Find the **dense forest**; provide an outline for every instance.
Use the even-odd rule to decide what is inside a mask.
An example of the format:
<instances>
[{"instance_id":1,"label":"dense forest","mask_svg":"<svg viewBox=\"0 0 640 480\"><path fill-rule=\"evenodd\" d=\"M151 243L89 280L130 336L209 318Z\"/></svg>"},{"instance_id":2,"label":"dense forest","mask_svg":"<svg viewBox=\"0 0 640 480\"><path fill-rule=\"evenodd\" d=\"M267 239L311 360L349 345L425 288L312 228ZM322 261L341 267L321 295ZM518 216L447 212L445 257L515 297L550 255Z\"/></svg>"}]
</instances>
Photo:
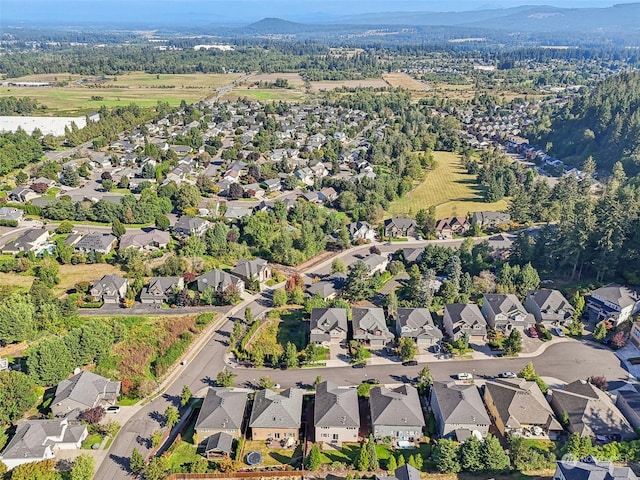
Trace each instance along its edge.
<instances>
[{"instance_id":1,"label":"dense forest","mask_svg":"<svg viewBox=\"0 0 640 480\"><path fill-rule=\"evenodd\" d=\"M41 159L43 152L42 146L36 135L30 136L20 129L18 132L12 133L10 132L0 133L0 175L3 175L17 168L22 168L32 162L36 162Z\"/></svg>"},{"instance_id":2,"label":"dense forest","mask_svg":"<svg viewBox=\"0 0 640 480\"><path fill-rule=\"evenodd\" d=\"M12 96L0 98L0 116L27 115L32 115L41 110L47 109L46 107L38 104L37 100L27 97L17 98Z\"/></svg>"},{"instance_id":3,"label":"dense forest","mask_svg":"<svg viewBox=\"0 0 640 480\"><path fill-rule=\"evenodd\" d=\"M510 212L515 222L547 222L541 229L519 234L510 257L510 263L524 265L530 262L541 272L563 276L569 280L594 279L599 282L621 278L628 284L640 285L640 206L640 189L637 177L628 179L620 162L614 165L612 175L604 185L604 191L601 196L593 196L590 179L578 180L572 177L565 177L552 189L543 181L533 181L529 178L518 189L510 205ZM589 174L595 167L593 161L588 161L583 168Z\"/></svg>"},{"instance_id":4,"label":"dense forest","mask_svg":"<svg viewBox=\"0 0 640 480\"><path fill-rule=\"evenodd\" d=\"M579 165L590 156L596 161L597 169L610 171L616 162L621 161L628 173L635 174L640 170L640 72L620 74L603 81L590 92L570 102L559 111L548 130L539 132L539 145L551 144L550 153L570 163Z\"/></svg>"}]
</instances>

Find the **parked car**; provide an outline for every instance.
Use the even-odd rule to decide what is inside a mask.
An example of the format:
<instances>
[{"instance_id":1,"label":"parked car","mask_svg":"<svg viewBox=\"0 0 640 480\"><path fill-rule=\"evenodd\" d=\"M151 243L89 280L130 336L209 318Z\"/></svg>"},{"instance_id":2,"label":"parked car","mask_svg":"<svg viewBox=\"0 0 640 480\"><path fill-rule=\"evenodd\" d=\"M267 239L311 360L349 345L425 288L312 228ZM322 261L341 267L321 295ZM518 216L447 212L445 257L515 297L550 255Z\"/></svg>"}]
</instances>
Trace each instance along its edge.
<instances>
[{"instance_id":1,"label":"parked car","mask_svg":"<svg viewBox=\"0 0 640 480\"><path fill-rule=\"evenodd\" d=\"M403 362L402 361L402 365L405 366L417 366L418 364L419 363L415 360L411 360Z\"/></svg>"},{"instance_id":2,"label":"parked car","mask_svg":"<svg viewBox=\"0 0 640 480\"><path fill-rule=\"evenodd\" d=\"M473 375L472 374L467 372L462 372L464 373L458 373L457 375L457 379L460 380L471 380L473 379Z\"/></svg>"},{"instance_id":3,"label":"parked car","mask_svg":"<svg viewBox=\"0 0 640 480\"><path fill-rule=\"evenodd\" d=\"M366 367L366 364L364 363L353 363L352 366L352 368L361 369Z\"/></svg>"},{"instance_id":4,"label":"parked car","mask_svg":"<svg viewBox=\"0 0 640 480\"><path fill-rule=\"evenodd\" d=\"M531 338L539 338L539 335L535 327L529 327L527 330L527 332Z\"/></svg>"},{"instance_id":5,"label":"parked car","mask_svg":"<svg viewBox=\"0 0 640 480\"><path fill-rule=\"evenodd\" d=\"M119 412L120 411L120 407L118 406L110 406L105 409L106 413L112 413L114 414Z\"/></svg>"},{"instance_id":6,"label":"parked car","mask_svg":"<svg viewBox=\"0 0 640 480\"><path fill-rule=\"evenodd\" d=\"M378 379L374 378L370 378L370 379L363 380L362 383L366 383L372 385L376 385L380 384L380 381Z\"/></svg>"},{"instance_id":7,"label":"parked car","mask_svg":"<svg viewBox=\"0 0 640 480\"><path fill-rule=\"evenodd\" d=\"M559 337L564 337L565 335L564 331L560 327L556 327L552 329L553 333Z\"/></svg>"},{"instance_id":8,"label":"parked car","mask_svg":"<svg viewBox=\"0 0 640 480\"><path fill-rule=\"evenodd\" d=\"M507 371L499 374L498 375L499 378L517 378L517 376L514 372L508 371Z\"/></svg>"},{"instance_id":9,"label":"parked car","mask_svg":"<svg viewBox=\"0 0 640 480\"><path fill-rule=\"evenodd\" d=\"M436 344L437 345L432 345L432 346L428 348L428 352L429 351L436 354L440 353L441 349L440 345Z\"/></svg>"}]
</instances>

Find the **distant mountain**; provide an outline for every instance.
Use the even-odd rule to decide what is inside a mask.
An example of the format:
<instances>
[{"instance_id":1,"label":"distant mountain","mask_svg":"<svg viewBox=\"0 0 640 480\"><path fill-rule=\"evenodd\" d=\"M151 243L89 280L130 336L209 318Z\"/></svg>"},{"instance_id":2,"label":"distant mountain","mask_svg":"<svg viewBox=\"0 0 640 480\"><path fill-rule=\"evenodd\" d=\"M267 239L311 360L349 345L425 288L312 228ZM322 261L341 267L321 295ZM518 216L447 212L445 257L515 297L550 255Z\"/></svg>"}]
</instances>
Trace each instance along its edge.
<instances>
[{"instance_id":1,"label":"distant mountain","mask_svg":"<svg viewBox=\"0 0 640 480\"><path fill-rule=\"evenodd\" d=\"M264 18L264 19L246 26L241 29L244 33L267 34L295 34L307 32L309 29L309 25L289 21L278 18Z\"/></svg>"}]
</instances>

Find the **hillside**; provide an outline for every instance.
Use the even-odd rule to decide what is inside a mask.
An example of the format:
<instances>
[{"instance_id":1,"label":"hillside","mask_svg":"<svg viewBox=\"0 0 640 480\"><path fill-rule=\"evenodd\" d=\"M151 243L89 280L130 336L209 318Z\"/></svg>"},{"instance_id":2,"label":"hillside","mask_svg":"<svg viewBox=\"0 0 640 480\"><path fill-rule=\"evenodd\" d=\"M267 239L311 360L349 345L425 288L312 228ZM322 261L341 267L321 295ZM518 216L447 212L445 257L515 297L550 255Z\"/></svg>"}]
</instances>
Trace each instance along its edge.
<instances>
[{"instance_id":1,"label":"hillside","mask_svg":"<svg viewBox=\"0 0 640 480\"><path fill-rule=\"evenodd\" d=\"M541 137L541 145L551 141L553 145L551 154L576 165L580 164L589 156L593 157L599 169L610 170L615 161L622 161L628 174L640 171L640 72L621 74L604 81L600 85L565 109L553 122L549 133Z\"/></svg>"}]
</instances>

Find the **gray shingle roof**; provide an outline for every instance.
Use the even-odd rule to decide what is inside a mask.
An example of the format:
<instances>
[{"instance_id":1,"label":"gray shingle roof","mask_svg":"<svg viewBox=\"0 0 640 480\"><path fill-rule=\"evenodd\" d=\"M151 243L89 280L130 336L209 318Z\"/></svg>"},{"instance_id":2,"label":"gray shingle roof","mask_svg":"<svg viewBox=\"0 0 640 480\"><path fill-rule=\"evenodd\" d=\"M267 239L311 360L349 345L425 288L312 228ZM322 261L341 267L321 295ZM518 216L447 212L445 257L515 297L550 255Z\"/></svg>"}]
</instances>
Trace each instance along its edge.
<instances>
[{"instance_id":1,"label":"gray shingle roof","mask_svg":"<svg viewBox=\"0 0 640 480\"><path fill-rule=\"evenodd\" d=\"M50 437L60 437L62 434L62 442L67 443L74 443L78 442L86 430L86 426L82 425L68 425L67 419L60 419L56 420L28 420L18 425L14 436L6 447L0 458L13 459L20 459L31 458L42 459L47 448L53 448L56 442L52 441Z\"/></svg>"},{"instance_id":2,"label":"gray shingle roof","mask_svg":"<svg viewBox=\"0 0 640 480\"><path fill-rule=\"evenodd\" d=\"M88 371L83 371L61 382L57 385L54 399L51 405L56 405L63 402L68 399L81 404L88 408L93 408L98 400L102 399L113 402L117 401L117 396L120 390L120 382L114 382L104 377L100 376Z\"/></svg>"},{"instance_id":3,"label":"gray shingle roof","mask_svg":"<svg viewBox=\"0 0 640 480\"><path fill-rule=\"evenodd\" d=\"M101 250L105 250L110 249L111 245L116 241L116 237L109 233L91 233L81 238L75 245L76 250L96 251Z\"/></svg>"},{"instance_id":4,"label":"gray shingle roof","mask_svg":"<svg viewBox=\"0 0 640 480\"><path fill-rule=\"evenodd\" d=\"M143 248L148 245L153 244L165 245L169 243L170 239L170 235L169 232L157 229L153 229L147 232L137 233L129 233L124 235L120 238L119 249L125 249L131 247Z\"/></svg>"},{"instance_id":5,"label":"gray shingle roof","mask_svg":"<svg viewBox=\"0 0 640 480\"><path fill-rule=\"evenodd\" d=\"M456 324L462 324L471 327L475 325L481 325L486 329L487 324L479 308L476 304L464 304L459 303L455 304L449 304L445 305L445 309L451 318L455 329Z\"/></svg>"},{"instance_id":6,"label":"gray shingle roof","mask_svg":"<svg viewBox=\"0 0 640 480\"><path fill-rule=\"evenodd\" d=\"M564 321L572 318L574 313L574 309L565 297L557 290L544 290L529 291L527 295L540 309L542 320L558 321Z\"/></svg>"},{"instance_id":7,"label":"gray shingle roof","mask_svg":"<svg viewBox=\"0 0 640 480\"><path fill-rule=\"evenodd\" d=\"M240 278L218 269L212 269L212 270L196 278L198 292L203 292L206 288L210 286L217 290L225 290L230 285L235 285L242 281Z\"/></svg>"},{"instance_id":8,"label":"gray shingle roof","mask_svg":"<svg viewBox=\"0 0 640 480\"><path fill-rule=\"evenodd\" d=\"M235 268L231 271L232 274L242 276L246 278L250 278L253 275L257 277L262 270L266 268L268 264L267 260L257 258L252 260L240 259L237 264Z\"/></svg>"},{"instance_id":9,"label":"gray shingle roof","mask_svg":"<svg viewBox=\"0 0 640 480\"><path fill-rule=\"evenodd\" d=\"M208 437L205 448L205 452L220 452L228 454L232 453L233 447L233 437L227 433L223 432L218 432Z\"/></svg>"},{"instance_id":10,"label":"gray shingle roof","mask_svg":"<svg viewBox=\"0 0 640 480\"><path fill-rule=\"evenodd\" d=\"M426 308L397 308L397 318L400 325L401 329L397 334L402 337L419 338L427 338L442 339L443 335L439 328L435 327L430 311Z\"/></svg>"},{"instance_id":11,"label":"gray shingle roof","mask_svg":"<svg viewBox=\"0 0 640 480\"><path fill-rule=\"evenodd\" d=\"M487 413L477 388L475 385L462 384L458 384L454 382L434 382L432 389L432 395L436 395L444 423L451 424L466 425L470 424L485 425L490 425L491 423L488 413Z\"/></svg>"},{"instance_id":12,"label":"gray shingle roof","mask_svg":"<svg viewBox=\"0 0 640 480\"><path fill-rule=\"evenodd\" d=\"M623 308L634 304L640 300L640 296L637 291L629 289L628 287L616 284L610 284L600 288L592 292L592 295L595 295L615 305L619 305Z\"/></svg>"},{"instance_id":13,"label":"gray shingle roof","mask_svg":"<svg viewBox=\"0 0 640 480\"><path fill-rule=\"evenodd\" d=\"M314 308L311 313L310 325L311 335L311 339L314 341L325 341L330 339L330 332L336 330L343 331L346 335L348 327L346 309L342 308ZM321 330L323 334L314 333L315 329Z\"/></svg>"},{"instance_id":14,"label":"gray shingle roof","mask_svg":"<svg viewBox=\"0 0 640 480\"><path fill-rule=\"evenodd\" d=\"M370 404L372 424L390 426L398 425L421 426L425 425L424 417L416 388L410 385L403 385L395 389L389 389L385 387L379 387L373 388L370 392Z\"/></svg>"},{"instance_id":15,"label":"gray shingle roof","mask_svg":"<svg viewBox=\"0 0 640 480\"><path fill-rule=\"evenodd\" d=\"M354 388L341 389L331 382L325 381L318 385L316 389L315 404L314 408L315 413L314 418L316 427L360 427L360 422L357 393Z\"/></svg>"},{"instance_id":16,"label":"gray shingle roof","mask_svg":"<svg viewBox=\"0 0 640 480\"><path fill-rule=\"evenodd\" d=\"M247 392L233 391L225 387L214 387L208 389L195 425L195 429L216 429L235 430L241 428L245 411L247 399Z\"/></svg>"},{"instance_id":17,"label":"gray shingle roof","mask_svg":"<svg viewBox=\"0 0 640 480\"><path fill-rule=\"evenodd\" d=\"M527 315L526 311L515 295L511 294L484 294L484 300L490 307L493 312L497 314L501 313L509 316L517 312Z\"/></svg>"},{"instance_id":18,"label":"gray shingle roof","mask_svg":"<svg viewBox=\"0 0 640 480\"><path fill-rule=\"evenodd\" d=\"M290 388L278 393L270 389L262 390L256 393L252 410L249 426L252 428L299 428L301 424L302 404L302 389Z\"/></svg>"},{"instance_id":19,"label":"gray shingle roof","mask_svg":"<svg viewBox=\"0 0 640 480\"><path fill-rule=\"evenodd\" d=\"M558 416L564 411L568 414L570 431L579 433L586 436L605 435L616 433L628 438L635 436L634 430L611 400L607 394L588 382L581 380L577 380L567 385L561 390L553 390L552 405Z\"/></svg>"},{"instance_id":20,"label":"gray shingle roof","mask_svg":"<svg viewBox=\"0 0 640 480\"><path fill-rule=\"evenodd\" d=\"M571 462L557 461L557 468L562 474L565 480L635 480L638 478L630 467L618 467L609 462L601 462L589 459L590 461Z\"/></svg>"},{"instance_id":21,"label":"gray shingle roof","mask_svg":"<svg viewBox=\"0 0 640 480\"><path fill-rule=\"evenodd\" d=\"M372 307L368 308L352 308L352 318L354 334L354 339L364 340L379 339L393 339L394 337L392 333L388 330L383 309L378 307ZM364 333L360 335L355 332L359 329L364 330ZM375 335L376 330L383 333L380 335Z\"/></svg>"},{"instance_id":22,"label":"gray shingle roof","mask_svg":"<svg viewBox=\"0 0 640 480\"><path fill-rule=\"evenodd\" d=\"M500 379L486 382L485 391L489 393L503 424L506 428L519 429L523 425L538 425L551 430L560 431L562 427L555 417L551 408L537 384L531 381L519 378L517 379Z\"/></svg>"}]
</instances>

